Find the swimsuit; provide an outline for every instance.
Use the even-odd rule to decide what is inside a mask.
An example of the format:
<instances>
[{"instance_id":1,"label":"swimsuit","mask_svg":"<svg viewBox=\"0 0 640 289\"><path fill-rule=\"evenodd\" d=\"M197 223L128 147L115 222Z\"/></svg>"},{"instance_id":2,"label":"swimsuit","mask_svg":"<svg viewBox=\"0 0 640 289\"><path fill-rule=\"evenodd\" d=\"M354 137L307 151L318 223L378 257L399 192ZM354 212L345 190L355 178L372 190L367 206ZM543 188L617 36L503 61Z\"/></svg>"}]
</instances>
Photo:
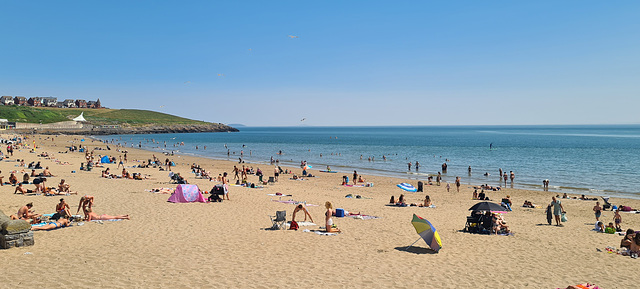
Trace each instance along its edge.
<instances>
[{"instance_id":1,"label":"swimsuit","mask_svg":"<svg viewBox=\"0 0 640 289\"><path fill-rule=\"evenodd\" d=\"M49 224L50 225L52 224L56 227L54 228L58 228L58 224L55 222L51 222L47 224Z\"/></svg>"}]
</instances>

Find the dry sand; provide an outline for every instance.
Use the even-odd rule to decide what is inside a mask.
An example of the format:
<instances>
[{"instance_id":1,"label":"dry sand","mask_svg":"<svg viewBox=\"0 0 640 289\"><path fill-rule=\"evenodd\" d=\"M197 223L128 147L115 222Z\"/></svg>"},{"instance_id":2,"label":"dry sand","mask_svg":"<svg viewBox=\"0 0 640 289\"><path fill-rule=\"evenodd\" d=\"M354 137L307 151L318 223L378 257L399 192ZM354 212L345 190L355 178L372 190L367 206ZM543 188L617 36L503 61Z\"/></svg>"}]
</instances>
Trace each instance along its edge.
<instances>
[{"instance_id":1,"label":"dry sand","mask_svg":"<svg viewBox=\"0 0 640 289\"><path fill-rule=\"evenodd\" d=\"M618 255L595 251L608 246L619 246L620 236L593 232L593 201L562 200L569 218L564 227L546 225L545 210L519 207L526 199L545 207L556 193L510 189L488 193L489 198L499 200L509 193L514 203L514 211L504 215L513 232L513 236L478 235L461 232L471 206L477 202L471 199L472 188L463 185L460 193L446 191L445 186L425 186L425 193L407 193L408 201L419 202L428 194L438 208L398 207L386 206L391 195L399 196L403 192L394 185L408 180L370 176L363 176L375 186L358 188L340 186L341 177L352 173L328 174L310 171L318 177L295 182L282 174L279 182L261 189L230 187L230 202L175 204L166 202L169 196L144 191L156 187L171 187L167 172L151 168L127 168L131 171L151 175L149 180L104 179L100 177L100 167L88 172L78 170L85 154L77 152L63 153L73 140L78 144L80 137L65 136L49 137L35 135L27 143L39 145L36 154L25 148L16 151L13 157L0 162L0 169L6 181L11 170L21 170L15 160L40 161L55 174L46 184L54 187L63 177L80 196L64 196L75 213L81 194L95 195L95 211L99 214L131 214L132 220L98 223L92 222L52 231L35 231L35 246L0 250L0 288L24 287L39 288L67 287L148 288L181 288L208 287L223 288L330 287L345 288L555 288L587 282L595 283L604 288L634 288L640 261ZM270 231L271 222L268 216L285 209L289 219L295 206L271 201L276 192L293 195L293 199L321 206L307 208L318 225L324 224L324 201L332 201L335 207L381 217L372 221L334 217L334 221L344 232L336 236L324 236L302 231ZM38 213L53 213L60 197L15 195L13 185L0 186L0 209L11 215L30 201ZM188 165L196 162L213 173L231 172L236 163L175 155L171 157L178 165L171 170L180 173L203 190L210 190L216 182L195 178ZM434 255L421 240L409 251L404 249L419 237L410 222L414 213L431 221L442 237L443 249ZM151 157L151 152L127 148L130 167L137 164L136 159L145 160ZM623 214L623 228L640 229L640 214ZM612 203L640 207L640 201L611 198ZM252 164L263 170L267 176L272 175L273 166ZM99 142L88 139L83 144L93 148L106 146ZM358 194L371 199L347 199L346 194ZM121 155L114 150L104 151L96 150L95 154ZM601 218L609 222L614 214L608 210ZM54 159L38 157L39 152L49 152ZM59 165L55 160L69 161L72 165ZM117 164L110 164L111 172L118 173ZM257 176L249 176L249 181L256 182Z\"/></svg>"}]
</instances>

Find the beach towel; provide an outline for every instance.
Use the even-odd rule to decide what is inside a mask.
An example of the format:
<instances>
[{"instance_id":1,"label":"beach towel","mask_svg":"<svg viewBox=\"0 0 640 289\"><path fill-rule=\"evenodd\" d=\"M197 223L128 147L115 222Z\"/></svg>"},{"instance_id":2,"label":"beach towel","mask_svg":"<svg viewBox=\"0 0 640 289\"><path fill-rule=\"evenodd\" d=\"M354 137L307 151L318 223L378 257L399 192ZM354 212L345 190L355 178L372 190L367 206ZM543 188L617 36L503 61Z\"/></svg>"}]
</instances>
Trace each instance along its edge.
<instances>
[{"instance_id":1,"label":"beach towel","mask_svg":"<svg viewBox=\"0 0 640 289\"><path fill-rule=\"evenodd\" d=\"M273 200L271 201L277 202L289 204L295 204L293 205L301 204L305 204L305 206L319 206L317 205L311 204L307 204L303 201L285 200Z\"/></svg>"},{"instance_id":2,"label":"beach towel","mask_svg":"<svg viewBox=\"0 0 640 289\"><path fill-rule=\"evenodd\" d=\"M325 231L321 230L310 230L306 229L302 231L305 232L312 232L318 234L316 235L331 236L336 236L339 234L335 233L329 233Z\"/></svg>"},{"instance_id":3,"label":"beach towel","mask_svg":"<svg viewBox=\"0 0 640 289\"><path fill-rule=\"evenodd\" d=\"M378 219L381 217L367 215L359 214L352 214L354 215L349 215L347 216L355 219L368 220L374 219Z\"/></svg>"},{"instance_id":4,"label":"beach towel","mask_svg":"<svg viewBox=\"0 0 640 289\"><path fill-rule=\"evenodd\" d=\"M293 195L287 194L287 195L279 193L275 193L277 194L266 194L269 196L291 196Z\"/></svg>"}]
</instances>

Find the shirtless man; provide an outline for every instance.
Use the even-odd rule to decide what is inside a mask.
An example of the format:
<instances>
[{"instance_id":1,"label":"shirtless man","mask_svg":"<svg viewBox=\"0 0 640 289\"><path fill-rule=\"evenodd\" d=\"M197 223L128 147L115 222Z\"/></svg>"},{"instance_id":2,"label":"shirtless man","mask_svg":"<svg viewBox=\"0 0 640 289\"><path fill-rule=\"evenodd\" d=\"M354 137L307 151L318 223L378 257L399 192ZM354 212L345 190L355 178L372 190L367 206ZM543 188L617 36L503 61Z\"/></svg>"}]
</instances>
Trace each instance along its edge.
<instances>
[{"instance_id":1,"label":"shirtless man","mask_svg":"<svg viewBox=\"0 0 640 289\"><path fill-rule=\"evenodd\" d=\"M298 204L294 210L292 216L292 221L295 221L296 213L300 211L303 211L304 213L304 220L306 223L307 219L307 215L310 218L311 222L314 222L313 219L306 209L303 205L304 204Z\"/></svg>"},{"instance_id":2,"label":"shirtless man","mask_svg":"<svg viewBox=\"0 0 640 289\"><path fill-rule=\"evenodd\" d=\"M51 177L53 176L50 171L49 168L50 167L46 167L43 171L43 173L42 171L43 176L47 177Z\"/></svg>"},{"instance_id":3,"label":"shirtless man","mask_svg":"<svg viewBox=\"0 0 640 289\"><path fill-rule=\"evenodd\" d=\"M33 203L29 203L19 209L17 213L17 219L25 220L33 222L42 215L38 214L36 214L30 209L33 207Z\"/></svg>"},{"instance_id":4,"label":"shirtless man","mask_svg":"<svg viewBox=\"0 0 640 289\"><path fill-rule=\"evenodd\" d=\"M69 184L65 183L65 179L61 179L60 184L58 186L58 190L61 192L69 192L70 186Z\"/></svg>"},{"instance_id":5,"label":"shirtless man","mask_svg":"<svg viewBox=\"0 0 640 289\"><path fill-rule=\"evenodd\" d=\"M19 183L14 192L14 194L18 193L19 192L23 194L28 194L33 193L33 191L28 189L25 189L22 185L24 184L20 183Z\"/></svg>"}]
</instances>

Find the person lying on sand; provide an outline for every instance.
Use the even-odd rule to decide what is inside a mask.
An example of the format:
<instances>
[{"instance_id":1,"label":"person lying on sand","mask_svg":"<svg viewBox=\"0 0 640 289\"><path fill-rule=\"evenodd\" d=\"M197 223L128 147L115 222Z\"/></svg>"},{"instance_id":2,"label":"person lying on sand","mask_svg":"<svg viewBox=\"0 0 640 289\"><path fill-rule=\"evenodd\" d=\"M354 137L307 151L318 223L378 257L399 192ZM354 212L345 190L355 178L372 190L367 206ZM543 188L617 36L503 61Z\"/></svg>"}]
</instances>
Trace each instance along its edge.
<instances>
[{"instance_id":1,"label":"person lying on sand","mask_svg":"<svg viewBox=\"0 0 640 289\"><path fill-rule=\"evenodd\" d=\"M31 230L48 230L55 229L59 228L66 227L70 224L70 221L69 220L65 218L62 218L57 221L52 221L45 225L36 227L32 227Z\"/></svg>"},{"instance_id":2,"label":"person lying on sand","mask_svg":"<svg viewBox=\"0 0 640 289\"><path fill-rule=\"evenodd\" d=\"M19 183L14 192L14 194L18 193L19 192L23 194L29 194L33 193L33 191L29 189L26 189L24 188L22 183Z\"/></svg>"},{"instance_id":3,"label":"person lying on sand","mask_svg":"<svg viewBox=\"0 0 640 289\"><path fill-rule=\"evenodd\" d=\"M85 219L86 221L99 220L105 220L124 219L128 220L130 219L129 215L122 215L114 216L103 214L104 215L99 215L94 212L93 212L91 208L87 208L87 209L83 211L85 215Z\"/></svg>"}]
</instances>

